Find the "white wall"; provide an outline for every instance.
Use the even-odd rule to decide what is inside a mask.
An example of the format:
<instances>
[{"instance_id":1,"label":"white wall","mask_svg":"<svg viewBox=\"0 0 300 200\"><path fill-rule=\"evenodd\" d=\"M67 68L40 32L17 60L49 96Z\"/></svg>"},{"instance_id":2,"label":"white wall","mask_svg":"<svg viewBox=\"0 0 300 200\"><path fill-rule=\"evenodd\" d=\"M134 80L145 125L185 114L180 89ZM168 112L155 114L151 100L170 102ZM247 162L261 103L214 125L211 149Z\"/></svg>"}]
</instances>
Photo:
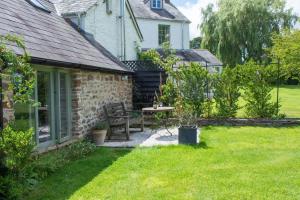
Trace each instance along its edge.
<instances>
[{"instance_id":1,"label":"white wall","mask_svg":"<svg viewBox=\"0 0 300 200\"><path fill-rule=\"evenodd\" d=\"M106 14L106 5L103 1L99 1L98 5L91 8L83 18L83 29L88 32L94 35L95 39L114 55L119 58L122 54L121 47L121 27L120 25L121 21L119 17L120 15L120 5L119 1L112 0L112 14ZM127 8L125 8L125 20L126 42L126 56L125 60L137 60L137 55L136 46L141 43L140 39L128 12Z\"/></svg>"},{"instance_id":2,"label":"white wall","mask_svg":"<svg viewBox=\"0 0 300 200\"><path fill-rule=\"evenodd\" d=\"M175 22L161 20L157 20L143 19L138 18L137 20L144 38L144 40L141 45L142 48L160 48L158 40L158 28L159 24L168 25L170 25L170 41L172 48L177 49L189 49L189 23ZM182 32L182 28L183 26L183 30ZM183 41L182 39L183 36Z\"/></svg>"}]
</instances>

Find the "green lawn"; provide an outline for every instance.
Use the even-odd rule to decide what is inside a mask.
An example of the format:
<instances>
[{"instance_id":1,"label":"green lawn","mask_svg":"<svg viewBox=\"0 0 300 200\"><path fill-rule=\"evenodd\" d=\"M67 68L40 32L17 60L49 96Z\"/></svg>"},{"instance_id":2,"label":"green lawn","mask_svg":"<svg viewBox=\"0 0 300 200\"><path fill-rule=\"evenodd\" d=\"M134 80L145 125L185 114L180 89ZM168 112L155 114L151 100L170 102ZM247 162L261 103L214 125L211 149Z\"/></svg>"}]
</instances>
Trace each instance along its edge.
<instances>
[{"instance_id":1,"label":"green lawn","mask_svg":"<svg viewBox=\"0 0 300 200\"><path fill-rule=\"evenodd\" d=\"M280 113L286 114L286 117L291 118L300 118L300 85L296 86L281 86L279 92L279 97L280 103L282 106L280 109ZM238 117L245 117L245 113L243 108L238 111ZM276 102L276 97L277 97L276 93L276 89L272 90L273 101ZM241 98L239 103L242 108L245 103L244 100Z\"/></svg>"},{"instance_id":2,"label":"green lawn","mask_svg":"<svg viewBox=\"0 0 300 200\"><path fill-rule=\"evenodd\" d=\"M202 141L199 146L181 146L128 149L113 149L101 148L88 157L71 163L51 176L39 185L32 191L27 199L51 199L55 200L66 199L86 200L93 199L97 200L106 199L126 200L145 199L177 199L181 200L188 199L262 199L279 200L300 199L300 127L288 128L272 128L238 127L234 128L220 127L208 127L203 129L201 135Z\"/></svg>"}]
</instances>

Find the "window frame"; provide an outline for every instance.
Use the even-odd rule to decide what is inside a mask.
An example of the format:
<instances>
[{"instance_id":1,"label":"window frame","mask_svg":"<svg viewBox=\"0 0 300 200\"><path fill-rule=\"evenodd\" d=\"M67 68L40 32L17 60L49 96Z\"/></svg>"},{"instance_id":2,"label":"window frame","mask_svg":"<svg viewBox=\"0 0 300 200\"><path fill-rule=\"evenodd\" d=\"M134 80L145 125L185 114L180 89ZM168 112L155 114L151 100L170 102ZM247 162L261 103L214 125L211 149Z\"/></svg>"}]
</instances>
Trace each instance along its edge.
<instances>
[{"instance_id":1,"label":"window frame","mask_svg":"<svg viewBox=\"0 0 300 200\"><path fill-rule=\"evenodd\" d=\"M151 8L154 9L162 9L163 7L163 0L151 0ZM161 6L158 6L158 2L159 4Z\"/></svg>"},{"instance_id":2,"label":"window frame","mask_svg":"<svg viewBox=\"0 0 300 200\"><path fill-rule=\"evenodd\" d=\"M158 43L160 47L163 43L167 42L170 42L171 40L171 26L166 24L159 24L158 27ZM163 36L163 40L161 34L162 32L163 31L163 34L166 34ZM168 28L164 30L163 30L160 29L163 28ZM168 33L168 38L167 36Z\"/></svg>"},{"instance_id":3,"label":"window frame","mask_svg":"<svg viewBox=\"0 0 300 200\"><path fill-rule=\"evenodd\" d=\"M49 73L49 84L50 93L49 91L50 107L49 111L50 131L50 140L43 142L39 142L38 123L39 117L38 106L33 107L28 105L27 108L29 114L28 121L28 125L34 129L34 134L33 139L37 147L37 149L42 150L55 145L60 144L69 140L72 138L72 84L71 75L72 71L68 69L61 69L49 66L45 67L40 65L34 65L35 75L36 78L35 83L33 99L38 103L38 93L39 93L37 85L38 81L37 76L38 72L42 72ZM67 134L63 136L60 130L61 126L61 121L60 96L60 77L63 73L65 76L66 92L67 100L67 109Z\"/></svg>"},{"instance_id":4,"label":"window frame","mask_svg":"<svg viewBox=\"0 0 300 200\"><path fill-rule=\"evenodd\" d=\"M106 12L108 15L112 14L112 0L105 0L106 6Z\"/></svg>"}]
</instances>

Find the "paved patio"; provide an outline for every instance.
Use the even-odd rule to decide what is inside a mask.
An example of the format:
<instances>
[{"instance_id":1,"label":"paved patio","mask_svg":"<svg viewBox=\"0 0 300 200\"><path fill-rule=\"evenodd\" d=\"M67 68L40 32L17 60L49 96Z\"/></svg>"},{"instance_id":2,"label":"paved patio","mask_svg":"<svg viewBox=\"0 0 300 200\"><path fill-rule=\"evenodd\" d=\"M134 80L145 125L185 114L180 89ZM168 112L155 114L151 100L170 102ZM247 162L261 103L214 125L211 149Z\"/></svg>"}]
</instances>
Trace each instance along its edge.
<instances>
[{"instance_id":1,"label":"paved patio","mask_svg":"<svg viewBox=\"0 0 300 200\"><path fill-rule=\"evenodd\" d=\"M170 128L169 131L173 133L172 135L165 129L160 129L152 130L147 128L144 132L135 132L130 135L130 139L129 141L123 140L118 140L106 141L104 145L101 146L108 147L122 147L126 148L139 147L145 147L160 146L177 145L178 143L178 128L174 127L175 128Z\"/></svg>"}]
</instances>

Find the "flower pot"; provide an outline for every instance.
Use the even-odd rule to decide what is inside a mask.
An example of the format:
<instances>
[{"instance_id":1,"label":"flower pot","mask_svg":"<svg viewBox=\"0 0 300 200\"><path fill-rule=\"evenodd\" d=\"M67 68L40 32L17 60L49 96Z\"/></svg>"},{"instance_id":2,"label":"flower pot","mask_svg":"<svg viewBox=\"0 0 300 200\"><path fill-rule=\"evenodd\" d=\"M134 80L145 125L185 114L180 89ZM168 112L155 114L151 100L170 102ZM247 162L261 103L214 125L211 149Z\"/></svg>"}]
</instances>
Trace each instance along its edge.
<instances>
[{"instance_id":1,"label":"flower pot","mask_svg":"<svg viewBox=\"0 0 300 200\"><path fill-rule=\"evenodd\" d=\"M108 130L93 130L93 138L96 145L103 145L106 137L107 131Z\"/></svg>"},{"instance_id":2,"label":"flower pot","mask_svg":"<svg viewBox=\"0 0 300 200\"><path fill-rule=\"evenodd\" d=\"M178 128L179 130L178 142L179 144L194 145L199 143L198 131L198 127L196 126L182 126Z\"/></svg>"}]
</instances>

